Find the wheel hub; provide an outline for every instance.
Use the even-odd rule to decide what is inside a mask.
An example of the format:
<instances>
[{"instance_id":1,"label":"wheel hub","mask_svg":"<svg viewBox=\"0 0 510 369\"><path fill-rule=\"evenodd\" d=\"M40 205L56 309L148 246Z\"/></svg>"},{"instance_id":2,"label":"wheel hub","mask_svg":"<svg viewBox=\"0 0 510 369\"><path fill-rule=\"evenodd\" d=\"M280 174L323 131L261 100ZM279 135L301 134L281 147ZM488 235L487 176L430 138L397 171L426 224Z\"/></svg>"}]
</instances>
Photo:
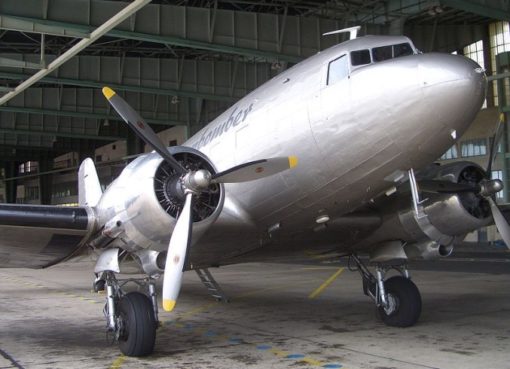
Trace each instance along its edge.
<instances>
[{"instance_id":1,"label":"wheel hub","mask_svg":"<svg viewBox=\"0 0 510 369\"><path fill-rule=\"evenodd\" d=\"M393 294L389 293L387 293L387 303L385 307L384 305L384 310L386 314L386 315L390 315L396 311L398 310L398 300Z\"/></svg>"}]
</instances>

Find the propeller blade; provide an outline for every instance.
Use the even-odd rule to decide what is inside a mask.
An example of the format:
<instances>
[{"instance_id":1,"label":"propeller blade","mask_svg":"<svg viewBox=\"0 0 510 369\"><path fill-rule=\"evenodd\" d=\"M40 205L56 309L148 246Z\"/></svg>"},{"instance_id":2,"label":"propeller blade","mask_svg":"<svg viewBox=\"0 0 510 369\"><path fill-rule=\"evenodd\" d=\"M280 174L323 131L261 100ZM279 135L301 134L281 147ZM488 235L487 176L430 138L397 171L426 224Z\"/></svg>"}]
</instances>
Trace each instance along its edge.
<instances>
[{"instance_id":1,"label":"propeller blade","mask_svg":"<svg viewBox=\"0 0 510 369\"><path fill-rule=\"evenodd\" d=\"M491 177L492 167L494 161L497 154L497 150L499 142L501 139L503 133L504 119L504 115L505 114L501 113L493 136L491 142L488 160L486 172L487 179Z\"/></svg>"},{"instance_id":2,"label":"propeller blade","mask_svg":"<svg viewBox=\"0 0 510 369\"><path fill-rule=\"evenodd\" d=\"M277 157L268 159L264 159L250 162L239 165L218 173L212 176L212 183L238 183L250 181L266 177L294 167L297 165L298 159L294 155L289 157Z\"/></svg>"},{"instance_id":3,"label":"propeller blade","mask_svg":"<svg viewBox=\"0 0 510 369\"><path fill-rule=\"evenodd\" d=\"M167 148L153 130L135 110L121 97L109 87L103 87L102 92L112 106L128 125L133 129L137 136L149 145L164 158L165 161L175 170L180 174L184 174L186 171L179 162L174 159L172 155L168 152Z\"/></svg>"},{"instance_id":4,"label":"propeller blade","mask_svg":"<svg viewBox=\"0 0 510 369\"><path fill-rule=\"evenodd\" d=\"M192 194L191 192L186 195L184 206L178 219L170 240L168 249L163 282L163 307L165 311L172 311L175 306L182 282L183 269L186 256L187 250L191 242L192 224L193 223L191 210L192 206Z\"/></svg>"},{"instance_id":5,"label":"propeller blade","mask_svg":"<svg viewBox=\"0 0 510 369\"><path fill-rule=\"evenodd\" d=\"M480 187L477 185L473 185L462 183L457 183L448 181L434 180L419 180L418 183L419 189L425 192L440 193L452 193L469 192L473 192L477 193L480 191Z\"/></svg>"},{"instance_id":6,"label":"propeller blade","mask_svg":"<svg viewBox=\"0 0 510 369\"><path fill-rule=\"evenodd\" d=\"M486 197L489 202L496 227L507 247L510 249L510 226L507 222L494 200L490 197Z\"/></svg>"}]
</instances>

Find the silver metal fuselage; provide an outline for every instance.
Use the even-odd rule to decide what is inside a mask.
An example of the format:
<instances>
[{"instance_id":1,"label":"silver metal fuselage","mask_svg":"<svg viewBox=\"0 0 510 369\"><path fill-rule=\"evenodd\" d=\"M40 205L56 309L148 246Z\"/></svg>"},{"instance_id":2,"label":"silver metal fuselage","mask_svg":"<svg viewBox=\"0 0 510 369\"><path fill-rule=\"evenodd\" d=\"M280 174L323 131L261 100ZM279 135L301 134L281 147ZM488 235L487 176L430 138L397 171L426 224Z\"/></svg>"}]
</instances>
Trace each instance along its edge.
<instances>
[{"instance_id":1,"label":"silver metal fuselage","mask_svg":"<svg viewBox=\"0 0 510 369\"><path fill-rule=\"evenodd\" d=\"M395 184L384 179L398 171L421 168L435 160L461 136L471 123L479 110L485 96L485 76L475 63L463 57L445 54L416 54L351 68L347 77L332 85L327 85L328 63L345 54L348 59L350 51L409 42L406 37L370 36L349 41L326 50L289 69L246 96L187 141L184 145L197 149L206 155L219 172L248 161L278 156L296 155L300 161L296 168L255 182L225 185L224 205L215 222L203 226L208 237L201 237L191 248L191 262L197 264L220 264L255 249L268 248L274 252L334 246L340 242L334 232L318 238L314 244L307 244L313 237L317 217L325 214L332 219L357 209ZM128 213L136 246L160 251L165 250L175 221L162 210L146 209L143 217L139 210L148 205L146 199L154 195L148 192L155 169L162 159L154 152L130 164L116 182L107 190L96 210L102 224L111 216L120 212ZM150 162L142 172L135 169L142 164ZM131 201L119 205L121 195ZM142 223L150 225L139 235Z\"/></svg>"}]
</instances>

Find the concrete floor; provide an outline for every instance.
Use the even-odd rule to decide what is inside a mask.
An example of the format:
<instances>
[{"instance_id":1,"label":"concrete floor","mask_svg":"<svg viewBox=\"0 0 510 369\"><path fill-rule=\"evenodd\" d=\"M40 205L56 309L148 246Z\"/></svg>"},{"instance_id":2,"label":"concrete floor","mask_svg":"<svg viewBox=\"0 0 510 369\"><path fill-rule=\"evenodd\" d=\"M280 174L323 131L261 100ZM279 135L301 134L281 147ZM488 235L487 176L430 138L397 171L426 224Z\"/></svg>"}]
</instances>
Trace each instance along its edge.
<instances>
[{"instance_id":1,"label":"concrete floor","mask_svg":"<svg viewBox=\"0 0 510 369\"><path fill-rule=\"evenodd\" d=\"M102 312L104 297L90 292L93 264L89 261L67 263L45 270L0 269L0 368L259 368L369 368L374 369L413 368L508 368L510 357L510 274L497 274L422 270L413 272L413 279L422 292L423 312L418 325L406 329L390 328L375 319L373 303L363 295L358 274L344 270L332 284L313 299L308 296L342 266L334 264L295 265L287 264L251 264L231 266L212 271L232 300L230 304L218 303L211 299L194 272L186 272L180 299L174 313L160 313L165 325L159 330L154 355L141 359L120 356L116 346L111 346L106 339ZM459 269L453 264L442 264L444 270ZM465 262L460 269L467 270Z\"/></svg>"}]
</instances>

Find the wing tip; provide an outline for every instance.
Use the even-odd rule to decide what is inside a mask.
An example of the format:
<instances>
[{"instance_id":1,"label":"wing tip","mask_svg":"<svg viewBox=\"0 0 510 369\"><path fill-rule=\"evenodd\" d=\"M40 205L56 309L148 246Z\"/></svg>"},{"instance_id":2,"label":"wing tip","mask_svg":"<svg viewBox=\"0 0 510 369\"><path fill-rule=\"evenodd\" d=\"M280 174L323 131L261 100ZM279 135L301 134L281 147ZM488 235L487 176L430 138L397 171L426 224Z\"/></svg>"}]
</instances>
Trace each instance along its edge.
<instances>
[{"instance_id":1,"label":"wing tip","mask_svg":"<svg viewBox=\"0 0 510 369\"><path fill-rule=\"evenodd\" d=\"M109 100L116 94L115 91L110 88L105 86L105 87L102 88L102 92L105 97Z\"/></svg>"}]
</instances>

